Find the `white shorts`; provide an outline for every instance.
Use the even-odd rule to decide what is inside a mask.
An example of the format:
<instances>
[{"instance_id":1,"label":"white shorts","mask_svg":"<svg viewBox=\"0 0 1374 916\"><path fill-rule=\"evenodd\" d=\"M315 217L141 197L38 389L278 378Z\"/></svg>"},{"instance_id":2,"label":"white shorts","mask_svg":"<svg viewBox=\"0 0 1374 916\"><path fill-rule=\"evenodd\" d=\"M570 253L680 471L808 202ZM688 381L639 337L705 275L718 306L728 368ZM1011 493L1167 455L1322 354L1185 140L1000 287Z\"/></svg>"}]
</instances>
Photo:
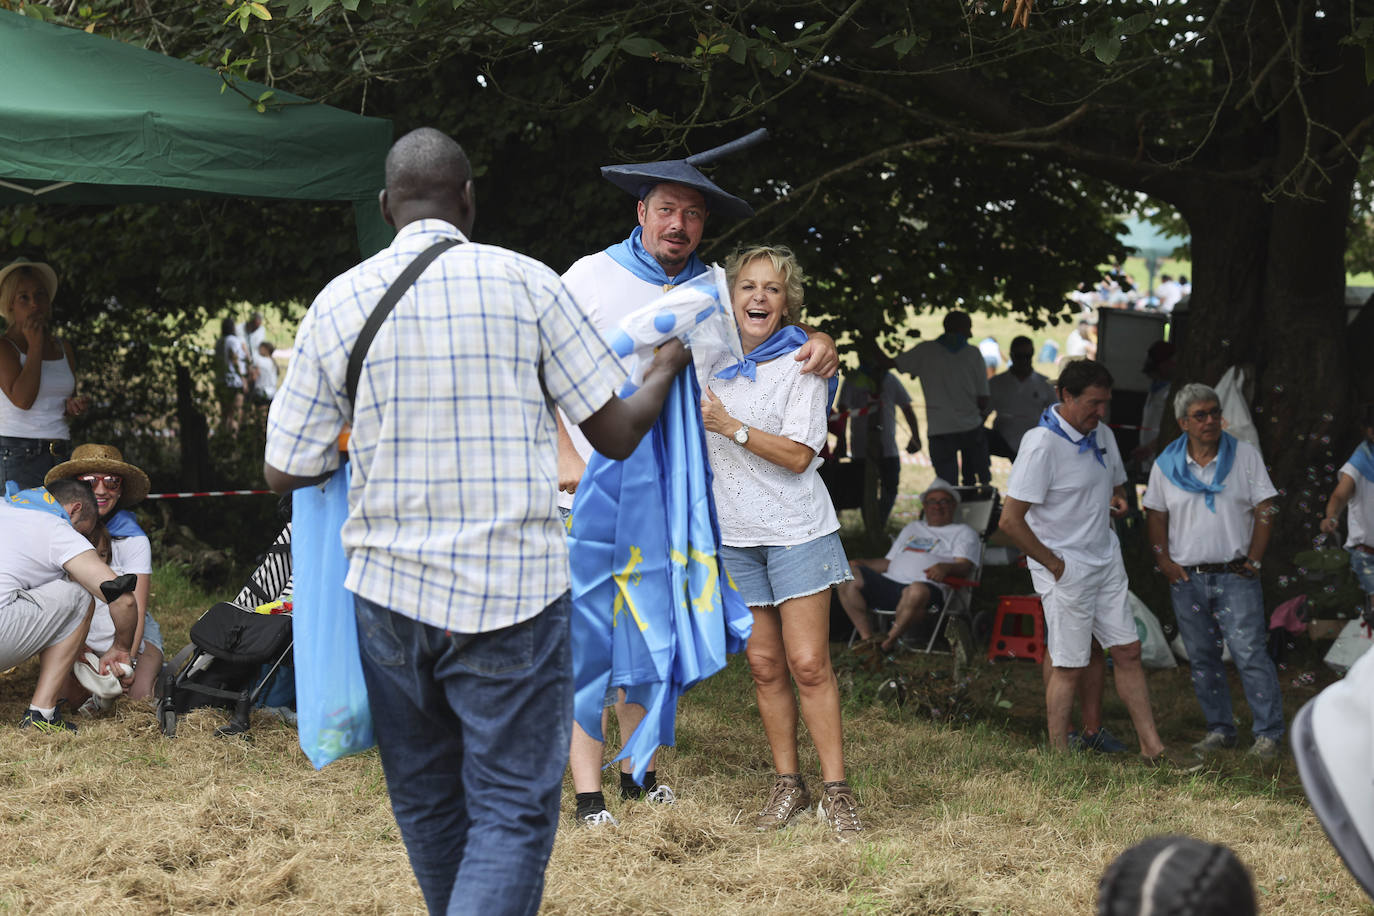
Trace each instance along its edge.
<instances>
[{"instance_id":1,"label":"white shorts","mask_svg":"<svg viewBox=\"0 0 1374 916\"><path fill-rule=\"evenodd\" d=\"M1139 642L1139 635L1128 602L1128 578L1121 558L1118 554L1104 564L1092 564L1076 558L1067 558L1063 576L1056 582L1048 571L1034 563L1031 567L1034 586L1041 599L1046 623L1048 650L1055 666L1067 668L1085 667L1089 663L1093 636L1105 648Z\"/></svg>"},{"instance_id":2,"label":"white shorts","mask_svg":"<svg viewBox=\"0 0 1374 916\"><path fill-rule=\"evenodd\" d=\"M17 592L11 601L0 609L0 670L5 670L22 663L48 647L61 641L86 624L88 614L93 605L93 598L83 587L66 579L59 579L34 588Z\"/></svg>"}]
</instances>

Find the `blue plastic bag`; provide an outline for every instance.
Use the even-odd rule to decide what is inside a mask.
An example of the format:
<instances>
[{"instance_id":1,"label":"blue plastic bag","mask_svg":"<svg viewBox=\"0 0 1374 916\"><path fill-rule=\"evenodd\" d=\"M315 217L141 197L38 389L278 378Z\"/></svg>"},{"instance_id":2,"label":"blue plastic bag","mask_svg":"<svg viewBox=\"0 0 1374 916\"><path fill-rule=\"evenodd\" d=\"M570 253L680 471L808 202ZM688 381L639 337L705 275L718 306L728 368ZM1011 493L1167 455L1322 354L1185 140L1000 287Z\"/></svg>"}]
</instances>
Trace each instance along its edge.
<instances>
[{"instance_id":1,"label":"blue plastic bag","mask_svg":"<svg viewBox=\"0 0 1374 916\"><path fill-rule=\"evenodd\" d=\"M349 467L345 464L321 487L304 487L294 492L292 551L294 582L293 621L295 677L299 740L303 751L317 770L339 758L370 749L376 742L360 658L353 595L344 586L348 563L341 543L341 531L348 514Z\"/></svg>"}]
</instances>

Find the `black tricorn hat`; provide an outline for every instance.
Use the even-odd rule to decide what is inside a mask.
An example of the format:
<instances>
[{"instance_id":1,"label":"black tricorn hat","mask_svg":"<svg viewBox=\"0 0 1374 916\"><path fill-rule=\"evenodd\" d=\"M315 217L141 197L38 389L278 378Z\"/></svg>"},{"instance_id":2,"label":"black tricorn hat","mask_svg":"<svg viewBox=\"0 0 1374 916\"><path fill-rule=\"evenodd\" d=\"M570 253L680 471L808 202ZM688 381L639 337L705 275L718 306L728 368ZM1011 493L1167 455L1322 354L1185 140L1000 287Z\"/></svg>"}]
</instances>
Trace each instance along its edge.
<instances>
[{"instance_id":1,"label":"black tricorn hat","mask_svg":"<svg viewBox=\"0 0 1374 916\"><path fill-rule=\"evenodd\" d=\"M667 182L681 184L703 193L711 212L734 218L743 218L754 215L752 207L740 198L726 192L699 171L697 167L751 147L767 138L767 129L761 128L745 136L725 144L682 159L645 163L603 166L601 174L613 184L641 200L655 184Z\"/></svg>"}]
</instances>

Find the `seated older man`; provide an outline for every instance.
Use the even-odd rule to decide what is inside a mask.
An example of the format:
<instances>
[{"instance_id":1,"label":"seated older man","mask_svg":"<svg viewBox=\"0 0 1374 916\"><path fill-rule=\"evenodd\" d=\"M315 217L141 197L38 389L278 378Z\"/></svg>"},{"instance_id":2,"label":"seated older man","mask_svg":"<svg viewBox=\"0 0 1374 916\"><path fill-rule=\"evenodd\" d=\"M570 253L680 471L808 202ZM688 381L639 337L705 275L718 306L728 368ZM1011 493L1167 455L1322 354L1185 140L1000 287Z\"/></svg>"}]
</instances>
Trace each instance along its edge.
<instances>
[{"instance_id":1,"label":"seated older man","mask_svg":"<svg viewBox=\"0 0 1374 916\"><path fill-rule=\"evenodd\" d=\"M94 605L93 596L108 601L116 631L113 645L99 660L99 674L108 674L119 664L127 665L136 621L136 606L132 593L133 577L116 578L84 535L95 527L96 501L88 483L69 479L54 482L47 491L66 516L21 507L7 500L0 500L0 671L13 667L37 654L40 666L34 694L19 726L48 731L76 731L76 727L62 719L60 692L85 641Z\"/></svg>"},{"instance_id":2,"label":"seated older man","mask_svg":"<svg viewBox=\"0 0 1374 916\"><path fill-rule=\"evenodd\" d=\"M851 560L854 579L838 586L839 599L860 637L866 640L874 638L869 615L870 607L895 610L895 621L880 645L883 651L890 651L904 632L925 618L927 613L942 608L952 589L944 581L951 577L966 577L974 571L981 553L978 535L970 526L954 522L954 513L960 499L954 487L938 477L922 495L924 520L912 522L903 528L885 557Z\"/></svg>"},{"instance_id":3,"label":"seated older man","mask_svg":"<svg viewBox=\"0 0 1374 916\"><path fill-rule=\"evenodd\" d=\"M1207 734L1192 747L1199 757L1237 745L1230 687L1222 661L1223 640L1230 647L1253 720L1254 741L1248 753L1265 760L1277 756L1285 729L1282 699L1275 666L1267 650L1268 629L1259 571L1271 533L1276 493L1258 449L1224 431L1218 395L1211 387L1196 383L1185 385L1174 399L1176 420L1184 432L1160 453L1152 469L1143 503L1148 512L1147 530L1159 569L1168 579L1179 632L1187 649L1195 694L1205 716Z\"/></svg>"}]
</instances>

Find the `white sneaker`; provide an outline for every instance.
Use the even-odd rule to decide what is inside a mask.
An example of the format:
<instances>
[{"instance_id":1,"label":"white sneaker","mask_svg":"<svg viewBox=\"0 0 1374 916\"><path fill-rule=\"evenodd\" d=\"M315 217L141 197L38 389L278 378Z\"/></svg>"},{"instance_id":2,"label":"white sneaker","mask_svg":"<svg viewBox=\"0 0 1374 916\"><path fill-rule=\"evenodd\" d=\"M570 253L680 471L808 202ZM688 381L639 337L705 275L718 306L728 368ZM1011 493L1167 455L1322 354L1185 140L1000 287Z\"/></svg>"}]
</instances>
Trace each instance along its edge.
<instances>
[{"instance_id":1,"label":"white sneaker","mask_svg":"<svg viewBox=\"0 0 1374 916\"><path fill-rule=\"evenodd\" d=\"M92 695L83 702L77 711L81 715L90 718L102 716L112 708L115 702L115 698L104 698Z\"/></svg>"},{"instance_id":2,"label":"white sneaker","mask_svg":"<svg viewBox=\"0 0 1374 916\"><path fill-rule=\"evenodd\" d=\"M113 668L110 674L99 674L100 658L94 652L87 652L74 663L73 670L78 682L96 697L111 699L118 697L123 693L123 687ZM128 665L120 664L114 668L122 669L126 676L133 671Z\"/></svg>"},{"instance_id":3,"label":"white sneaker","mask_svg":"<svg viewBox=\"0 0 1374 916\"><path fill-rule=\"evenodd\" d=\"M666 805L672 805L676 799L674 791L668 785L659 783L654 788L644 796L644 800L650 803Z\"/></svg>"},{"instance_id":4,"label":"white sneaker","mask_svg":"<svg viewBox=\"0 0 1374 916\"><path fill-rule=\"evenodd\" d=\"M602 810L586 815L581 819L584 826L593 828L598 827L614 827L618 826L618 822L608 810L602 808Z\"/></svg>"}]
</instances>

